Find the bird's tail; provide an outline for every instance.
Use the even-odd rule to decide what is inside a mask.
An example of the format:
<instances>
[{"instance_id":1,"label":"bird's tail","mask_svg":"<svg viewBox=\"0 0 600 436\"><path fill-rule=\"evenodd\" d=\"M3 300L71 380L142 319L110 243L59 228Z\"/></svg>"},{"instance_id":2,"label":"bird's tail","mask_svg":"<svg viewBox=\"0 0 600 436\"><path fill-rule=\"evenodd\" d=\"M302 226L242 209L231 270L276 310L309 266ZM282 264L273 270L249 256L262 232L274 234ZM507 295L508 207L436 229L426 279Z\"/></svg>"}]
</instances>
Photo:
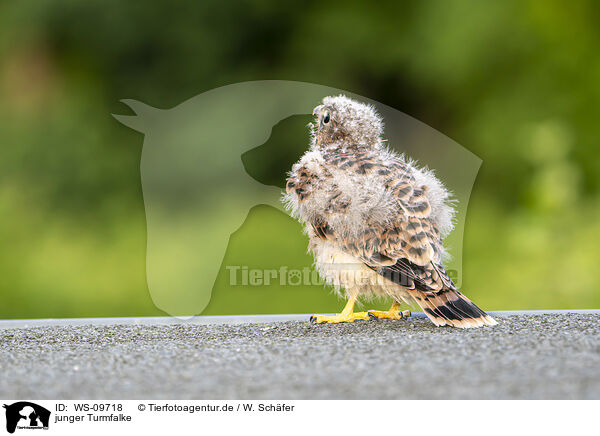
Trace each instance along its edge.
<instances>
[{"instance_id":1,"label":"bird's tail","mask_svg":"<svg viewBox=\"0 0 600 436\"><path fill-rule=\"evenodd\" d=\"M485 325L492 326L498 324L495 320L478 307L466 297L456 290L445 289L441 292L436 293L412 291L411 294L417 303L432 322L438 326L448 325L461 328L470 328L483 326Z\"/></svg>"}]
</instances>

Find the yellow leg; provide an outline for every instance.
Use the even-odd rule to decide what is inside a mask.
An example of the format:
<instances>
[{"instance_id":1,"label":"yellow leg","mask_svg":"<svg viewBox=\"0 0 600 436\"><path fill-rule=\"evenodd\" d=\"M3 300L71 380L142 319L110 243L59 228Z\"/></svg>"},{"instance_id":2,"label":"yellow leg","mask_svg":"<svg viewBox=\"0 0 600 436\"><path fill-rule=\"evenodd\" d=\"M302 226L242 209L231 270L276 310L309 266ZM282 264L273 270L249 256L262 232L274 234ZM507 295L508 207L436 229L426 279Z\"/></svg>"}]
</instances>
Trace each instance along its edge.
<instances>
[{"instance_id":1,"label":"yellow leg","mask_svg":"<svg viewBox=\"0 0 600 436\"><path fill-rule=\"evenodd\" d=\"M366 313L371 317L379 319L404 319L410 317L411 314L409 310L400 311L400 303L394 302L388 311L382 311L370 310Z\"/></svg>"},{"instance_id":2,"label":"yellow leg","mask_svg":"<svg viewBox=\"0 0 600 436\"><path fill-rule=\"evenodd\" d=\"M360 312L354 313L353 311L356 300L355 298L350 298L341 313L336 315L331 316L321 315L315 315L311 316L310 321L314 323L336 323L353 322L357 320L369 320L370 318L367 312Z\"/></svg>"}]
</instances>

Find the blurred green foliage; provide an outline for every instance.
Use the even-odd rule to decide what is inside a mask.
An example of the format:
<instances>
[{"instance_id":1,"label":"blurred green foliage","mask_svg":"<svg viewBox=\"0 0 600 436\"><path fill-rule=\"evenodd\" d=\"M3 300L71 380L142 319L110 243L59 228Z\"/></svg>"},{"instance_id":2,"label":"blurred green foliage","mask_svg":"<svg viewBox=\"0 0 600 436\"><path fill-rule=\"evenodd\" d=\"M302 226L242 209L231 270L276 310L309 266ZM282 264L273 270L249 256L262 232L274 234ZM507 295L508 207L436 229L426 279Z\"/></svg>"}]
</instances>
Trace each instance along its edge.
<instances>
[{"instance_id":1,"label":"blurred green foliage","mask_svg":"<svg viewBox=\"0 0 600 436\"><path fill-rule=\"evenodd\" d=\"M484 160L470 203L465 233L463 289L473 299L486 309L548 309L600 307L600 277L594 273L600 262L600 155L598 149L600 110L600 3L593 1L423 1L372 3L329 1L294 2L258 1L147 2L27 0L0 4L0 318L161 315L153 304L145 282L145 223L139 168L143 136L117 123L110 114L128 111L117 101L129 97L166 109L211 88L247 80L278 79L312 82L345 89L381 102L409 114L451 137ZM300 226L284 214L266 207L253 208L243 227L232 236L224 264L272 266L312 264ZM223 267L206 314L338 311L343 303L320 286L302 288L278 285L249 287L228 285L227 272ZM258 149L242 157L249 172L263 182L281 186L284 176L273 162L283 163L290 156ZM309 136L299 138L294 127L294 152ZM306 120L299 117L288 123L302 127Z\"/></svg>"}]
</instances>

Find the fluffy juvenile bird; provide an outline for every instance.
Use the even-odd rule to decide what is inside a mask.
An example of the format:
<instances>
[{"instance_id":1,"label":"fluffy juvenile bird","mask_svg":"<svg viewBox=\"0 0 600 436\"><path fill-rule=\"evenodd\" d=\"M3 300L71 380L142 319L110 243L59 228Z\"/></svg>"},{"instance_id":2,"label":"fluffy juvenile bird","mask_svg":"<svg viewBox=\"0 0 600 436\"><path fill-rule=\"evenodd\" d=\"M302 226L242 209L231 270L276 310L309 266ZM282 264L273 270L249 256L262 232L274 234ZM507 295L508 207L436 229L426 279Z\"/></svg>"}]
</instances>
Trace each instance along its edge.
<instances>
[{"instance_id":1,"label":"fluffy juvenile bird","mask_svg":"<svg viewBox=\"0 0 600 436\"><path fill-rule=\"evenodd\" d=\"M497 324L494 320L458 291L442 265L444 253L442 240L452 229L454 211L450 204L448 192L431 171L419 168L412 162L388 149L382 139L384 124L374 108L341 95L323 98L323 104L314 108L315 123L311 124L312 136L310 148L293 167L286 185L285 201L294 216L304 223L317 270L348 302L340 314L332 316L314 315L311 320L317 323L335 323L374 318L401 319L410 312L400 312L400 302L416 302L434 324L465 328ZM389 296L395 301L389 311L352 312L357 298L370 295Z\"/></svg>"}]
</instances>

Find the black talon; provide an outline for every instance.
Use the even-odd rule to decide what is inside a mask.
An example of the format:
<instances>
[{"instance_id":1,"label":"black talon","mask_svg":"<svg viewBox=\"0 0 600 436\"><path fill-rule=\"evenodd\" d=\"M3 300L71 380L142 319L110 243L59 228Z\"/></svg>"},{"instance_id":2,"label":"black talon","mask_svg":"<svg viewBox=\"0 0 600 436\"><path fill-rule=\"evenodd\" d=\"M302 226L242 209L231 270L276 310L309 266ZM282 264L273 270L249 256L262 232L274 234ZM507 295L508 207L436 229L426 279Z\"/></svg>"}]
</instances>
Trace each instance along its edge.
<instances>
[{"instance_id":1,"label":"black talon","mask_svg":"<svg viewBox=\"0 0 600 436\"><path fill-rule=\"evenodd\" d=\"M368 316L369 316L370 320L378 320L377 316L371 313L372 312L367 312Z\"/></svg>"},{"instance_id":2,"label":"black talon","mask_svg":"<svg viewBox=\"0 0 600 436\"><path fill-rule=\"evenodd\" d=\"M316 323L316 316L312 315L309 319L309 322L313 324Z\"/></svg>"}]
</instances>

